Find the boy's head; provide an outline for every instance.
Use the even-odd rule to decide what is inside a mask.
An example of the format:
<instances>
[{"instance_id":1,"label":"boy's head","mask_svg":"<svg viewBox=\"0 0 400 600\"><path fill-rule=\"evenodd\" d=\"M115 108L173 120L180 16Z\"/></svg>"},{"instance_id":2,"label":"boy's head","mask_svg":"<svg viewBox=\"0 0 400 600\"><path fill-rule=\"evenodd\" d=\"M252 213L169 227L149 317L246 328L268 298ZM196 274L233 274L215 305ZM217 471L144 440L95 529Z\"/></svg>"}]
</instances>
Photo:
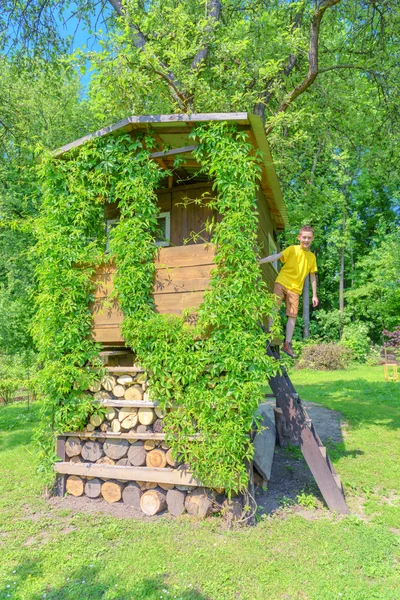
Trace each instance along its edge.
<instances>
[{"instance_id":1,"label":"boy's head","mask_svg":"<svg viewBox=\"0 0 400 600\"><path fill-rule=\"evenodd\" d=\"M300 241L300 245L304 250L308 250L314 238L314 231L312 227L307 225L303 226L302 226L299 232L298 239Z\"/></svg>"}]
</instances>

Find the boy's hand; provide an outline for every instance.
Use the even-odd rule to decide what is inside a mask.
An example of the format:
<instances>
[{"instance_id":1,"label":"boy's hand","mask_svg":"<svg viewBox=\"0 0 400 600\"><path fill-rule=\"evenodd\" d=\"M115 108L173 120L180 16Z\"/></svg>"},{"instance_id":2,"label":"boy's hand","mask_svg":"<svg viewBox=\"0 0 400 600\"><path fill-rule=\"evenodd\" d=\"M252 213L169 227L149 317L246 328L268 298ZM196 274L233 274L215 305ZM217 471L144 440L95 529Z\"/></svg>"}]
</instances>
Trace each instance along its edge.
<instances>
[{"instance_id":1,"label":"boy's hand","mask_svg":"<svg viewBox=\"0 0 400 600\"><path fill-rule=\"evenodd\" d=\"M319 300L317 296L313 296L312 299L312 305L314 308L318 306L319 302Z\"/></svg>"}]
</instances>

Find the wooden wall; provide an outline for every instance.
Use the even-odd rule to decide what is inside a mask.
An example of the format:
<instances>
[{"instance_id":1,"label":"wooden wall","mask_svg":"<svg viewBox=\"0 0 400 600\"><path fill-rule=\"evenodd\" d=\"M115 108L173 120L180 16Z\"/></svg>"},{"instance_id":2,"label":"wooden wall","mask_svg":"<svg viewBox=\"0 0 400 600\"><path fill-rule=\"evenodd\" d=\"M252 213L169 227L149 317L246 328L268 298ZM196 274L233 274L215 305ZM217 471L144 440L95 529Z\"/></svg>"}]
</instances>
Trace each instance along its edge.
<instances>
[{"instance_id":1,"label":"wooden wall","mask_svg":"<svg viewBox=\"0 0 400 600\"><path fill-rule=\"evenodd\" d=\"M271 215L266 201L260 188L257 195L257 207L259 215L258 238L258 242L260 249L262 258L273 253L273 248L270 247L269 236L271 236L276 243L275 229ZM266 283L271 291L273 290L274 283L277 276L277 272L272 264L269 263L261 265L263 279Z\"/></svg>"},{"instance_id":2,"label":"wooden wall","mask_svg":"<svg viewBox=\"0 0 400 600\"><path fill-rule=\"evenodd\" d=\"M204 291L208 285L213 264L214 252L211 245L207 244L192 245L160 248L157 255L155 277L153 287L153 295L156 311L160 313L181 314L183 310L190 308L197 309L203 300ZM124 343L121 335L120 328L123 316L117 303L109 301L109 295L113 287L113 280L116 267L110 264L99 269L96 278L97 287L95 293L95 301L92 307L94 321L93 336L95 340L107 345L120 345Z\"/></svg>"}]
</instances>

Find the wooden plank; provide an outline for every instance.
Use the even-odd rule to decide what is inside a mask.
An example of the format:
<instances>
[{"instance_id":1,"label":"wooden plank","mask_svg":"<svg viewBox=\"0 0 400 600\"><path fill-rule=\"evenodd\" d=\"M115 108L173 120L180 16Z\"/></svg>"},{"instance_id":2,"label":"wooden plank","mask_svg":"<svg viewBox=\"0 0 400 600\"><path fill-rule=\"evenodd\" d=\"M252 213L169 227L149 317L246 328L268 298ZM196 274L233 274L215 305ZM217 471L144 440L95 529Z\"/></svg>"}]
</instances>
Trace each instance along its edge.
<instances>
[{"instance_id":1,"label":"wooden plank","mask_svg":"<svg viewBox=\"0 0 400 600\"><path fill-rule=\"evenodd\" d=\"M77 463L64 462L55 464L54 468L57 473L82 476L87 477L98 477L102 479L114 479L126 481L141 481L159 483L170 483L175 485L202 486L201 482L195 479L189 471L182 468L173 469L169 468L134 467L130 466L110 465L99 465L95 463Z\"/></svg>"},{"instance_id":2,"label":"wooden plank","mask_svg":"<svg viewBox=\"0 0 400 600\"><path fill-rule=\"evenodd\" d=\"M110 366L106 367L107 372L112 373L141 373L145 371L138 365L134 365L132 366Z\"/></svg>"},{"instance_id":3,"label":"wooden plank","mask_svg":"<svg viewBox=\"0 0 400 600\"><path fill-rule=\"evenodd\" d=\"M211 271L215 267L214 263L209 265L203 265L195 267L177 267L157 270L153 290L156 294L179 292L198 291L206 289L210 281Z\"/></svg>"},{"instance_id":4,"label":"wooden plank","mask_svg":"<svg viewBox=\"0 0 400 600\"><path fill-rule=\"evenodd\" d=\"M190 145L192 146L186 146L178 148L171 149L167 151L163 152L164 151L151 153L149 156L151 158L162 158L168 156L176 155L186 153L188 153L193 151L199 146L195 145Z\"/></svg>"},{"instance_id":5,"label":"wooden plank","mask_svg":"<svg viewBox=\"0 0 400 600\"><path fill-rule=\"evenodd\" d=\"M173 293L159 294L154 294L154 299L156 311L161 314L175 314L180 315L184 309L197 309L203 301L204 297L204 293L201 290L196 292Z\"/></svg>"},{"instance_id":6,"label":"wooden plank","mask_svg":"<svg viewBox=\"0 0 400 600\"><path fill-rule=\"evenodd\" d=\"M148 440L150 439L160 441L165 441L165 434L159 433L126 433L102 432L98 431L88 432L80 431L82 432L63 432L62 436L73 437L77 437L83 439L94 438L102 440L105 439L115 439L138 440Z\"/></svg>"},{"instance_id":7,"label":"wooden plank","mask_svg":"<svg viewBox=\"0 0 400 600\"><path fill-rule=\"evenodd\" d=\"M191 184L179 184L170 188L161 188L156 190L157 195L161 193L168 192L179 192L192 190L200 188L206 188L210 189L213 185L211 181L207 182L203 182Z\"/></svg>"},{"instance_id":8,"label":"wooden plank","mask_svg":"<svg viewBox=\"0 0 400 600\"><path fill-rule=\"evenodd\" d=\"M66 492L66 477L62 474L58 474L56 478L55 486L55 490L56 496L63 497ZM66 456L65 447L66 437L61 435L57 437L57 443L56 452L59 459L63 462L65 462L67 457Z\"/></svg>"},{"instance_id":9,"label":"wooden plank","mask_svg":"<svg viewBox=\"0 0 400 600\"><path fill-rule=\"evenodd\" d=\"M149 407L157 407L159 402L143 401L130 401L120 400L116 399L116 400L101 401L101 405L107 407L130 407L134 408Z\"/></svg>"},{"instance_id":10,"label":"wooden plank","mask_svg":"<svg viewBox=\"0 0 400 600\"><path fill-rule=\"evenodd\" d=\"M199 266L213 263L214 251L212 244L203 244L189 245L181 246L161 247L158 252L158 255L156 259L156 268L191 266Z\"/></svg>"},{"instance_id":11,"label":"wooden plank","mask_svg":"<svg viewBox=\"0 0 400 600\"><path fill-rule=\"evenodd\" d=\"M94 341L105 344L111 345L124 345L125 341L122 336L119 325L115 325L113 328L105 329L98 327L95 325L92 330L92 337Z\"/></svg>"}]
</instances>

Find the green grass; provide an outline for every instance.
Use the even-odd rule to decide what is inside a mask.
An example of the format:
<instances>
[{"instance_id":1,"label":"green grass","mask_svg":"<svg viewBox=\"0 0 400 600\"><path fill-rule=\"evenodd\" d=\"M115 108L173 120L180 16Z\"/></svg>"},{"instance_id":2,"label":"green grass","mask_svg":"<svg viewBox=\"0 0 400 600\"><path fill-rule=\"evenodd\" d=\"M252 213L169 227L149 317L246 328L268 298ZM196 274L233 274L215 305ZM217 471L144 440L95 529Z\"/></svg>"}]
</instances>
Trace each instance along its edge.
<instances>
[{"instance_id":1,"label":"green grass","mask_svg":"<svg viewBox=\"0 0 400 600\"><path fill-rule=\"evenodd\" d=\"M303 399L318 402L343 413L349 426L343 443L331 448L335 465L345 482L350 506L364 517L333 518L327 511L315 519L298 516L292 506L273 518L262 519L256 527L227 530L217 518L197 523L186 517L175 520L163 517L147 522L73 513L69 510L52 508L44 498L40 475L36 473L35 451L30 442L33 425L37 417L37 406L28 413L24 404L0 407L0 598L35 600L42 598L56 600L150 600L176 598L184 600L265 600L286 599L340 600L400 599L400 537L394 527L400 527L399 500L399 409L400 384L385 384L380 368L360 367L343 372L329 373L293 372L293 379Z\"/></svg>"}]
</instances>

